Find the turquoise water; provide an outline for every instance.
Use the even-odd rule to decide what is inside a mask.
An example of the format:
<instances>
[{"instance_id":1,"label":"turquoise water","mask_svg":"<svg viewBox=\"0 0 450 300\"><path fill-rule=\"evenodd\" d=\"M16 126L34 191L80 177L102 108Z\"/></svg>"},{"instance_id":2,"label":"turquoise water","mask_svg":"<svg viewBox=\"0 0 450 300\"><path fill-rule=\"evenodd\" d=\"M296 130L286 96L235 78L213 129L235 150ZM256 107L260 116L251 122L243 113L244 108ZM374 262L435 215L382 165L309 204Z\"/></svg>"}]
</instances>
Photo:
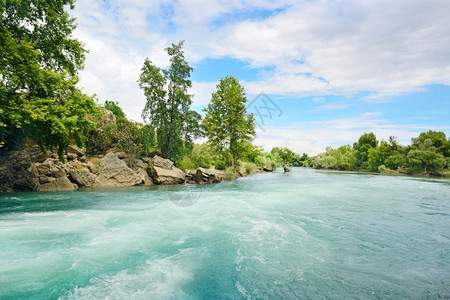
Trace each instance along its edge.
<instances>
[{"instance_id":1,"label":"turquoise water","mask_svg":"<svg viewBox=\"0 0 450 300\"><path fill-rule=\"evenodd\" d=\"M319 171L299 168L290 173L260 174L234 181L205 186L147 187L55 193L21 193L0 195L0 299L266 299L450 299L450 180Z\"/></svg>"}]
</instances>

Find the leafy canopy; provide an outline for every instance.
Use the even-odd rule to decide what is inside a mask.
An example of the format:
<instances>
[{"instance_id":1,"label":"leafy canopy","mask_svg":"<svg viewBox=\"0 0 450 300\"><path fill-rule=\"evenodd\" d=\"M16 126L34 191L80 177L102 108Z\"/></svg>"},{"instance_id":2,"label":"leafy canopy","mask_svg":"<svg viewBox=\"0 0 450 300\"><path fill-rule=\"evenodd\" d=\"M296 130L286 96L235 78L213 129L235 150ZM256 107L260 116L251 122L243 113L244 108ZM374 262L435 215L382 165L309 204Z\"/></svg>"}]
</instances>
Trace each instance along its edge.
<instances>
[{"instance_id":1,"label":"leafy canopy","mask_svg":"<svg viewBox=\"0 0 450 300\"><path fill-rule=\"evenodd\" d=\"M221 79L217 86L217 90L212 95L211 101L204 110L206 114L203 120L202 125L205 130L205 134L208 139L208 143L215 149L222 154L227 165L231 165L227 160L227 153L231 158L231 162L236 168L237 162L244 155L249 143L251 143L255 135L255 122L252 114L247 114L245 105L247 101L245 94L244 88L235 77L228 76Z\"/></svg>"},{"instance_id":2,"label":"leafy canopy","mask_svg":"<svg viewBox=\"0 0 450 300\"><path fill-rule=\"evenodd\" d=\"M94 124L86 118L86 114L95 112L97 106L91 98L83 94L75 87L78 80L76 76L78 70L82 68L86 51L79 40L74 39L71 35L76 26L73 18L70 18L66 10L67 6L73 9L74 0L30 0L26 1L12 0L1 0L0 5L0 82L0 142L7 151L17 146L23 138L31 137L44 148L57 148L61 158L66 146L73 140L79 145L83 143L86 133L93 128Z\"/></svg>"},{"instance_id":3,"label":"leafy canopy","mask_svg":"<svg viewBox=\"0 0 450 300\"><path fill-rule=\"evenodd\" d=\"M171 66L167 69L163 69L156 66L147 58L144 62L139 79L139 87L143 90L147 100L146 104L142 113L142 117L146 120L156 129L158 144L162 152L164 157L169 158L175 161L179 161L192 147L193 139L201 135L199 123L201 117L197 112L190 110L192 103L192 95L188 94L188 90L192 85L190 78L191 68L185 59L183 49L183 41L165 49L171 58Z\"/></svg>"}]
</instances>

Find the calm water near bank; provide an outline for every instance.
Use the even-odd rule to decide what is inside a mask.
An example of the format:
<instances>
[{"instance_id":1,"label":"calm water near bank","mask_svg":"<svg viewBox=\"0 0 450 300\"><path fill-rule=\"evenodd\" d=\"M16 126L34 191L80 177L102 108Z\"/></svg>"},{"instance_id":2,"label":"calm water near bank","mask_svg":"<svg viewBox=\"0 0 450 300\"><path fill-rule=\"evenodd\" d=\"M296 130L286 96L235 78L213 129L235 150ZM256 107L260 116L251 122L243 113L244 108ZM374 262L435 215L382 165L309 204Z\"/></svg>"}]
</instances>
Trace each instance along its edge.
<instances>
[{"instance_id":1,"label":"calm water near bank","mask_svg":"<svg viewBox=\"0 0 450 300\"><path fill-rule=\"evenodd\" d=\"M58 193L20 193L0 195L0 299L173 299L423 299L450 298L450 180L408 177L394 177L371 174L333 172L294 168L292 173L259 174L235 181L205 186L188 185L184 186L142 187L108 190L92 190Z\"/></svg>"}]
</instances>

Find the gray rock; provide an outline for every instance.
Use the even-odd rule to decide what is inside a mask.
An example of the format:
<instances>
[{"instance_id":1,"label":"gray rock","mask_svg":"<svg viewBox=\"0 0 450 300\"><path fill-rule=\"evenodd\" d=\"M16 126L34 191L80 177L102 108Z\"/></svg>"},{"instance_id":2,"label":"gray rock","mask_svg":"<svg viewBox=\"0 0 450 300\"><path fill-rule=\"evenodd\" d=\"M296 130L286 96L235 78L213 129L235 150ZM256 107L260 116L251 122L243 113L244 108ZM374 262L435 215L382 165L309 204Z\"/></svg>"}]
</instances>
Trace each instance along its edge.
<instances>
[{"instance_id":1,"label":"gray rock","mask_svg":"<svg viewBox=\"0 0 450 300\"><path fill-rule=\"evenodd\" d=\"M224 179L224 175L223 171L210 169L200 168L196 169L195 180L198 183L216 183L221 181Z\"/></svg>"},{"instance_id":2,"label":"gray rock","mask_svg":"<svg viewBox=\"0 0 450 300\"><path fill-rule=\"evenodd\" d=\"M152 185L154 184L152 179L149 175L145 169L141 169L137 174L142 178L144 186L145 185Z\"/></svg>"},{"instance_id":3,"label":"gray rock","mask_svg":"<svg viewBox=\"0 0 450 300\"><path fill-rule=\"evenodd\" d=\"M78 157L77 154L73 153L67 153L67 160L73 160L77 158Z\"/></svg>"},{"instance_id":4,"label":"gray rock","mask_svg":"<svg viewBox=\"0 0 450 300\"><path fill-rule=\"evenodd\" d=\"M123 151L116 151L115 153L118 157L119 159L123 159L128 157L128 155Z\"/></svg>"},{"instance_id":5,"label":"gray rock","mask_svg":"<svg viewBox=\"0 0 450 300\"><path fill-rule=\"evenodd\" d=\"M157 155L155 155L148 166L147 171L150 176L155 184L165 184L163 185L172 184L180 184L185 182L185 176L184 172L174 166L174 163L168 159L165 159Z\"/></svg>"},{"instance_id":6,"label":"gray rock","mask_svg":"<svg viewBox=\"0 0 450 300\"><path fill-rule=\"evenodd\" d=\"M71 180L77 184L81 187L92 187L97 177L96 175L92 174L89 170L85 169L80 169L82 170L70 170L69 173Z\"/></svg>"},{"instance_id":7,"label":"gray rock","mask_svg":"<svg viewBox=\"0 0 450 300\"><path fill-rule=\"evenodd\" d=\"M96 187L112 187L131 186L141 184L143 180L142 177L137 174L126 165L125 162L121 161L115 153L109 151L100 161L98 172L98 176L95 180L93 186Z\"/></svg>"},{"instance_id":8,"label":"gray rock","mask_svg":"<svg viewBox=\"0 0 450 300\"><path fill-rule=\"evenodd\" d=\"M273 168L271 167L265 166L263 169L263 171L268 172L273 172Z\"/></svg>"},{"instance_id":9,"label":"gray rock","mask_svg":"<svg viewBox=\"0 0 450 300\"><path fill-rule=\"evenodd\" d=\"M139 168L145 169L148 165L148 163L146 163L142 160L141 159L137 159L135 162L135 166Z\"/></svg>"},{"instance_id":10,"label":"gray rock","mask_svg":"<svg viewBox=\"0 0 450 300\"><path fill-rule=\"evenodd\" d=\"M165 159L157 155L155 155L151 161L151 164L156 167L163 168L169 170L171 170L174 164L171 160L167 159Z\"/></svg>"},{"instance_id":11,"label":"gray rock","mask_svg":"<svg viewBox=\"0 0 450 300\"><path fill-rule=\"evenodd\" d=\"M147 169L147 171L150 176L155 184L161 184L165 185L176 184L181 184L185 182L185 176L184 172L174 166L172 169L161 168L156 166L150 165Z\"/></svg>"},{"instance_id":12,"label":"gray rock","mask_svg":"<svg viewBox=\"0 0 450 300\"><path fill-rule=\"evenodd\" d=\"M72 183L67 177L61 177L47 183L39 185L37 188L37 191L69 191L77 189L78 187L77 185Z\"/></svg>"},{"instance_id":13,"label":"gray rock","mask_svg":"<svg viewBox=\"0 0 450 300\"><path fill-rule=\"evenodd\" d=\"M75 157L80 157L85 155L86 151L84 148L80 148L75 145L71 145L66 148L66 153L68 156L68 160L69 158L69 154L72 154L77 156Z\"/></svg>"}]
</instances>

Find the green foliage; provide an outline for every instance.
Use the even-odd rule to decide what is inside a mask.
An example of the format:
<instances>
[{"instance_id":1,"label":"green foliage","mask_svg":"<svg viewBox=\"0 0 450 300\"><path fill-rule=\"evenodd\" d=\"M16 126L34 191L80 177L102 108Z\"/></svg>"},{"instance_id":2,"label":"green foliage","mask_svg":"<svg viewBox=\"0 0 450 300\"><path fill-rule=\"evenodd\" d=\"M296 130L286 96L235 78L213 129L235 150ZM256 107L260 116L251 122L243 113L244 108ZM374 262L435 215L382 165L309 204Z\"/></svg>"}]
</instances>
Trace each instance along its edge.
<instances>
[{"instance_id":1,"label":"green foliage","mask_svg":"<svg viewBox=\"0 0 450 300\"><path fill-rule=\"evenodd\" d=\"M263 153L256 158L254 163L260 168L269 167L275 170L278 165L282 165L280 164L279 164L272 153L263 152Z\"/></svg>"},{"instance_id":2,"label":"green foliage","mask_svg":"<svg viewBox=\"0 0 450 300\"><path fill-rule=\"evenodd\" d=\"M404 150L402 146L397 144L396 138L391 136L389 139L389 142L381 141L379 147L371 148L369 149L368 160L368 169L374 171L378 170L379 166L384 165L389 169L396 170L399 166L404 165L405 159L403 152Z\"/></svg>"},{"instance_id":3,"label":"green foliage","mask_svg":"<svg viewBox=\"0 0 450 300\"><path fill-rule=\"evenodd\" d=\"M200 167L205 168L209 168L213 167L220 170L224 170L225 168L221 155L215 151L212 147L207 144L194 144L192 150L183 157L184 158L177 163L178 167L183 170L194 170Z\"/></svg>"},{"instance_id":4,"label":"green foliage","mask_svg":"<svg viewBox=\"0 0 450 300\"><path fill-rule=\"evenodd\" d=\"M56 0L40 1L36 0L22 1L10 1L0 1L0 127L0 143L7 150L13 149L24 138L31 137L44 148L57 149L61 159L67 145L74 142L82 146L86 133L93 129L94 124L86 118L86 114L94 114L96 109L93 99L83 94L75 86L78 80L76 76L77 71L83 66L85 52L80 41L72 38L72 33L75 28L74 19L69 17L65 7L73 8L73 0Z\"/></svg>"},{"instance_id":5,"label":"green foliage","mask_svg":"<svg viewBox=\"0 0 450 300\"><path fill-rule=\"evenodd\" d=\"M235 77L228 76L221 79L217 86L217 90L212 94L212 98L205 111L206 115L202 123L209 144L218 152L222 154L224 161L228 166L232 165L237 168L237 161L248 153L249 144L253 140L255 133L255 122L252 114L247 114L245 105L247 101L243 87ZM231 161L228 160L227 153L231 156Z\"/></svg>"},{"instance_id":6,"label":"green foliage","mask_svg":"<svg viewBox=\"0 0 450 300\"><path fill-rule=\"evenodd\" d=\"M235 168L234 166L230 166L224 170L224 179L227 180L233 180L239 177L240 176L236 173Z\"/></svg>"},{"instance_id":7,"label":"green foliage","mask_svg":"<svg viewBox=\"0 0 450 300\"><path fill-rule=\"evenodd\" d=\"M292 160L294 159L295 153L291 150L286 147L281 147L283 148L279 148L278 153L282 163L283 167L290 166L292 165Z\"/></svg>"},{"instance_id":8,"label":"green foliage","mask_svg":"<svg viewBox=\"0 0 450 300\"><path fill-rule=\"evenodd\" d=\"M111 149L125 152L128 156L128 160L131 166L137 157L144 156L156 148L155 133L153 129L150 125L141 126L143 124L132 122L126 119L125 115L121 116L122 109L115 103L111 101L116 107L112 107L118 113L116 121L108 116L108 110L104 108L100 109L102 113L91 118L98 124L96 129L90 131L86 144L86 150L89 155L102 154ZM110 109L111 106L104 105Z\"/></svg>"},{"instance_id":9,"label":"green foliage","mask_svg":"<svg viewBox=\"0 0 450 300\"><path fill-rule=\"evenodd\" d=\"M417 174L428 175L447 176L450 165L450 157L446 154L448 153L449 141L446 137L445 133L431 130L420 134L417 138L413 138L410 146L405 147L398 144L396 138L391 136L388 141L381 141L379 146L374 134L366 134L362 135L358 142L353 144L353 150L347 146L336 149L328 148L326 152L318 155L315 159L313 164L315 168L347 170L355 169L376 171L388 174ZM367 152L367 161L364 160Z\"/></svg>"},{"instance_id":10,"label":"green foliage","mask_svg":"<svg viewBox=\"0 0 450 300\"><path fill-rule=\"evenodd\" d=\"M199 123L201 116L196 112L190 110L192 102L192 97L187 91L192 85L190 78L191 68L186 60L182 49L183 41L178 44L165 49L171 58L171 64L168 70L154 66L150 60L146 59L142 68L139 80L139 87L143 90L147 100L142 116L146 120L148 119L150 125L157 130L157 141L164 157L168 158L176 162L180 161L186 153L188 153L192 147L193 139L201 135Z\"/></svg>"},{"instance_id":11,"label":"green foliage","mask_svg":"<svg viewBox=\"0 0 450 300\"><path fill-rule=\"evenodd\" d=\"M376 148L378 144L375 134L371 133L365 133L359 138L358 142L357 142L353 144L353 148L356 152L355 151L356 161L356 166L362 169L367 169L368 167L368 159L369 149L372 148Z\"/></svg>"},{"instance_id":12,"label":"green foliage","mask_svg":"<svg viewBox=\"0 0 450 300\"><path fill-rule=\"evenodd\" d=\"M257 168L256 164L249 162L242 162L240 163L241 167L241 173L247 175L251 175L255 173L256 173Z\"/></svg>"},{"instance_id":13,"label":"green foliage","mask_svg":"<svg viewBox=\"0 0 450 300\"><path fill-rule=\"evenodd\" d=\"M447 164L445 157L441 153L437 153L433 146L428 148L415 149L408 152L407 159L409 169L414 173L428 173L437 174L438 171L442 171Z\"/></svg>"},{"instance_id":14,"label":"green foliage","mask_svg":"<svg viewBox=\"0 0 450 300\"><path fill-rule=\"evenodd\" d=\"M118 102L110 101L106 100L105 103L104 108L112 112L118 120L125 119L126 117L126 116L121 107L118 106Z\"/></svg>"},{"instance_id":15,"label":"green foliage","mask_svg":"<svg viewBox=\"0 0 450 300\"><path fill-rule=\"evenodd\" d=\"M355 151L350 145L346 145L335 149L331 147L327 147L326 152L318 155L315 159L313 163L314 168L323 169L351 170L354 170L356 162Z\"/></svg>"}]
</instances>

